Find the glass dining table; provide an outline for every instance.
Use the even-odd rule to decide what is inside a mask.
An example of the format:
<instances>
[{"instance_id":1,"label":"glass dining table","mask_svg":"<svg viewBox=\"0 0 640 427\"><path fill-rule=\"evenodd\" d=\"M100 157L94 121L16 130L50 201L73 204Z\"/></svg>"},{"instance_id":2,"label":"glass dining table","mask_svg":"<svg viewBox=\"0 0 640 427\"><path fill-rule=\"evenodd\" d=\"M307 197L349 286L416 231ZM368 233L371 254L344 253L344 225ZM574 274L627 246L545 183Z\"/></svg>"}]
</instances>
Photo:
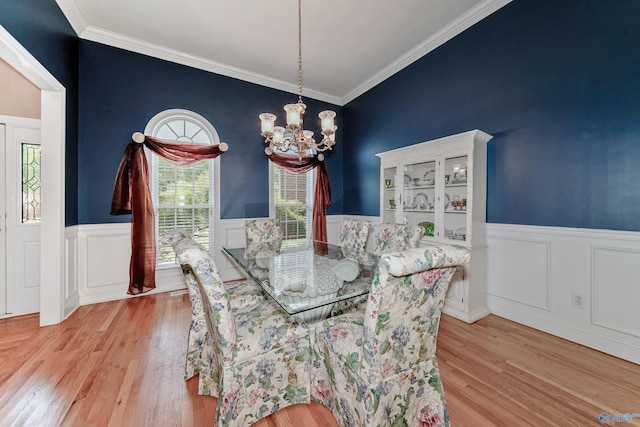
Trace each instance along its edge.
<instances>
[{"instance_id":1,"label":"glass dining table","mask_svg":"<svg viewBox=\"0 0 640 427\"><path fill-rule=\"evenodd\" d=\"M378 260L377 256L364 252L350 253L336 245L315 241L306 241L300 245L284 246L278 251L274 251L271 245L254 245L243 248L222 248L248 276L261 286L265 293L287 313L291 315L299 314L309 323L314 323L329 316L334 303L347 299L364 295L370 291L372 278Z\"/></svg>"}]
</instances>

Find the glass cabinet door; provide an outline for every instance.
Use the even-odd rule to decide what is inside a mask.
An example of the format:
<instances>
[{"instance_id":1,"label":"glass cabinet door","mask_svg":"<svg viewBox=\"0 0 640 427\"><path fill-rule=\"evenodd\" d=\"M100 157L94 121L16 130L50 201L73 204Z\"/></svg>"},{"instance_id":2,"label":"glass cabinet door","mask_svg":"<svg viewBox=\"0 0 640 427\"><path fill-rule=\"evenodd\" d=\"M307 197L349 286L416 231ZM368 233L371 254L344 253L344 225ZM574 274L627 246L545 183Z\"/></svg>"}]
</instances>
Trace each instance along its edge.
<instances>
[{"instance_id":1,"label":"glass cabinet door","mask_svg":"<svg viewBox=\"0 0 640 427\"><path fill-rule=\"evenodd\" d=\"M396 195L397 168L395 167L384 168L383 175L382 209L382 217L384 223L396 223L396 210L399 204L399 199Z\"/></svg>"},{"instance_id":2,"label":"glass cabinet door","mask_svg":"<svg viewBox=\"0 0 640 427\"><path fill-rule=\"evenodd\" d=\"M405 165L404 164L402 181L403 189L402 193L403 223L411 225L419 225L423 227L425 231L425 236L434 237L436 184L436 160L429 161Z\"/></svg>"},{"instance_id":3,"label":"glass cabinet door","mask_svg":"<svg viewBox=\"0 0 640 427\"><path fill-rule=\"evenodd\" d=\"M444 240L451 240L468 241L467 228L468 207L472 206L468 203L467 180L467 173L468 161L467 156L458 156L444 159L444 191L443 210L444 208L443 234Z\"/></svg>"}]
</instances>

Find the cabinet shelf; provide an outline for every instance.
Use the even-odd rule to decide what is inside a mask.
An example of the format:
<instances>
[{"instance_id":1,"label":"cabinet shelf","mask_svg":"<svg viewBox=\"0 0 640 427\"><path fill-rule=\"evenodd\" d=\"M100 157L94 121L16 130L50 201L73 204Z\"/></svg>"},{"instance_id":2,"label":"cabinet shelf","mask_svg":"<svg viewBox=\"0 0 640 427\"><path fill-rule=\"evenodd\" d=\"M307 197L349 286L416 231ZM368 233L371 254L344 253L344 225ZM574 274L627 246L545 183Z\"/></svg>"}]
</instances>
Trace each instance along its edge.
<instances>
[{"instance_id":1,"label":"cabinet shelf","mask_svg":"<svg viewBox=\"0 0 640 427\"><path fill-rule=\"evenodd\" d=\"M434 210L413 209L404 209L404 212L421 213L434 213Z\"/></svg>"},{"instance_id":2,"label":"cabinet shelf","mask_svg":"<svg viewBox=\"0 0 640 427\"><path fill-rule=\"evenodd\" d=\"M418 186L404 187L405 191L408 190L415 190L430 189L434 189L435 187L435 185L431 185L427 186Z\"/></svg>"}]
</instances>

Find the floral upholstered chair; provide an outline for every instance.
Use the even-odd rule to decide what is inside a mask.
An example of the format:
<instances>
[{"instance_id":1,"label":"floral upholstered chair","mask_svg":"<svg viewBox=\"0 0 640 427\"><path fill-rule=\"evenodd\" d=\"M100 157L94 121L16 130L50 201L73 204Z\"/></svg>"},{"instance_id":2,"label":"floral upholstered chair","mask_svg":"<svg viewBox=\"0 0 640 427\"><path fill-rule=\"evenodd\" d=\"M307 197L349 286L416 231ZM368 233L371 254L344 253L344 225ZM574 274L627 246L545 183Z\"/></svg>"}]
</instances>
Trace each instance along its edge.
<instances>
[{"instance_id":1,"label":"floral upholstered chair","mask_svg":"<svg viewBox=\"0 0 640 427\"><path fill-rule=\"evenodd\" d=\"M191 273L183 270L190 300L192 318L189 329L184 376L186 380L201 373L202 367L206 362L202 353L203 346L207 333L202 301L195 279ZM267 299L262 290L253 280L232 282L224 285L231 302L232 310L254 305ZM187 230L181 229L175 229L167 232L161 237L160 242L166 245L170 245L176 253L195 243ZM201 377L200 386L200 394L207 394L205 383Z\"/></svg>"},{"instance_id":2,"label":"floral upholstered chair","mask_svg":"<svg viewBox=\"0 0 640 427\"><path fill-rule=\"evenodd\" d=\"M455 246L442 246L410 249L383 255L378 265L365 311L358 311L330 318L316 325L311 392L313 398L329 408L341 426L372 426L393 425L416 426L450 426L436 355L437 332L445 295L456 266L470 262L471 255L468 249Z\"/></svg>"},{"instance_id":3,"label":"floral upholstered chair","mask_svg":"<svg viewBox=\"0 0 640 427\"><path fill-rule=\"evenodd\" d=\"M216 426L248 426L286 406L301 403L309 403L310 365L311 360L309 330L305 323L295 316L288 316L276 305L269 300L234 310L228 292L220 278L212 258L204 247L189 239L184 239L176 251L184 273L196 281L202 300L207 329L203 350L203 358L206 362L200 374L206 393L218 398L216 417Z\"/></svg>"},{"instance_id":4,"label":"floral upholstered chair","mask_svg":"<svg viewBox=\"0 0 640 427\"><path fill-rule=\"evenodd\" d=\"M338 241L338 246L342 247L345 251L352 253L364 252L367 244L368 237L372 229L372 225L369 221L353 220L348 219L343 221Z\"/></svg>"},{"instance_id":5,"label":"floral upholstered chair","mask_svg":"<svg viewBox=\"0 0 640 427\"><path fill-rule=\"evenodd\" d=\"M374 254L379 256L385 253L395 252L418 247L424 231L421 227L401 224L382 223L375 238ZM333 305L332 314L333 316L357 310L364 310L367 302L367 295L340 301ZM365 253L363 256L370 255Z\"/></svg>"},{"instance_id":6,"label":"floral upholstered chair","mask_svg":"<svg viewBox=\"0 0 640 427\"><path fill-rule=\"evenodd\" d=\"M419 244L424 232L423 228L419 226L415 226L399 224L382 223L379 228L378 232L375 239L374 254L381 255L385 253L400 251L411 248L417 248Z\"/></svg>"},{"instance_id":7,"label":"floral upholstered chair","mask_svg":"<svg viewBox=\"0 0 640 427\"><path fill-rule=\"evenodd\" d=\"M277 220L273 219L253 219L245 221L245 227L246 242L245 257L250 258L254 258L258 251L267 249L273 252L279 252L281 247L284 235L282 229Z\"/></svg>"}]
</instances>

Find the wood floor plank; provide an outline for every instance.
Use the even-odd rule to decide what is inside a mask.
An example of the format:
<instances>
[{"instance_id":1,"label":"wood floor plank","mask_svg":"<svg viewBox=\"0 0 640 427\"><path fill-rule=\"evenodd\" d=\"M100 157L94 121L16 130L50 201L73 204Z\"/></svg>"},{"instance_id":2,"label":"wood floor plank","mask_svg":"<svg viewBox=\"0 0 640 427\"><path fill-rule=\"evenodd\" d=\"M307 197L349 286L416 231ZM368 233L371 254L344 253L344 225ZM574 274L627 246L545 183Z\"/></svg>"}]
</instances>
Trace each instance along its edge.
<instances>
[{"instance_id":1,"label":"wood floor plank","mask_svg":"<svg viewBox=\"0 0 640 427\"><path fill-rule=\"evenodd\" d=\"M42 328L38 327L38 316L32 315L0 320L0 427L11 426L175 426L196 427L213 425L217 399L198 395L196 377L186 381L182 378L190 313L188 294L171 296L166 293L80 307L63 323ZM598 415L605 411L614 415L640 412L640 366L495 316L491 315L471 325L447 316L442 317L437 353L451 420L453 427L516 426L600 426ZM284 408L254 425L258 427L338 427L329 410L316 402ZM640 417L635 417L627 425L640 426Z\"/></svg>"}]
</instances>

